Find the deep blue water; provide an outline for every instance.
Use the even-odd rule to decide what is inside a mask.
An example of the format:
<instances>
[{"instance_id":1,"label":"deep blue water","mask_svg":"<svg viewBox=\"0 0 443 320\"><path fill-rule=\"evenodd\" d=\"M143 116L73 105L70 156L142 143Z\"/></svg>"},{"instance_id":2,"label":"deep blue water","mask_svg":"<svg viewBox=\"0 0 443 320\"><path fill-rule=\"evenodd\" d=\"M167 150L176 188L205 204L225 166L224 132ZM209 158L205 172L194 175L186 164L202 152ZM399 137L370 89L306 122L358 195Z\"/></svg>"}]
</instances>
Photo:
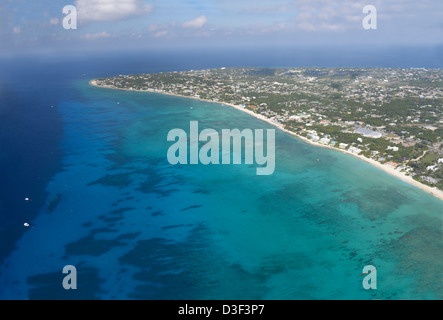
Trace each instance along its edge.
<instances>
[{"instance_id":1,"label":"deep blue water","mask_svg":"<svg viewBox=\"0 0 443 320\"><path fill-rule=\"evenodd\" d=\"M355 50L353 55L336 48L326 57L317 48L276 50L227 50L208 52L169 52L94 54L61 57L56 55L17 57L0 62L0 241L0 299L74 298L109 299L213 298L244 299L442 298L442 279L439 275L443 262L439 255L443 246L441 216L443 204L431 196L347 155L306 145L293 137L277 131L277 165L275 174L269 177L255 175L255 168L248 166L170 166L166 160L168 130L175 128L187 129L191 120L198 120L203 128L271 128L266 124L235 110L219 105L154 94L115 91L90 87L88 81L96 77L124 74L239 66L304 66L443 67L441 49ZM377 265L379 273L379 290L363 291L359 275L366 264ZM61 287L63 265L74 264L78 270L79 290L67 291ZM58 195L60 200L52 209L50 203Z\"/></svg>"}]
</instances>

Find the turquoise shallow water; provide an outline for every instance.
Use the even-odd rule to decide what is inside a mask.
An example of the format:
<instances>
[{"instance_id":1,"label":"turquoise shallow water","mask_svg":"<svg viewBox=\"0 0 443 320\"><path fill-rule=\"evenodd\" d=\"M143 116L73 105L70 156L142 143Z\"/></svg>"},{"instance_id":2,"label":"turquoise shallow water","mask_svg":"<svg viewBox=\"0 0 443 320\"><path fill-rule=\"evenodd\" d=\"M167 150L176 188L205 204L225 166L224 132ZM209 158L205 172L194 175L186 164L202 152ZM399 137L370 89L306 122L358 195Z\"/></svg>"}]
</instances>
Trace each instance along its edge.
<instances>
[{"instance_id":1,"label":"turquoise shallow water","mask_svg":"<svg viewBox=\"0 0 443 320\"><path fill-rule=\"evenodd\" d=\"M199 129L271 129L270 125L229 107L194 100L149 93L117 91L91 87L84 81L77 83L72 95L57 106L63 122L63 170L54 176L47 189L51 197L61 195L59 203L50 214L43 210L16 245L16 249L0 268L0 298L172 299L443 299L442 220L443 202L351 156L335 151L311 146L276 129L276 170L272 176L257 176L255 165L199 165L171 166L165 156L170 145L165 139L170 129L179 128L189 131L189 121L199 121ZM69 292L61 287L64 265L75 265L78 271L78 290ZM377 267L378 290L363 290L361 273L365 264Z\"/></svg>"}]
</instances>

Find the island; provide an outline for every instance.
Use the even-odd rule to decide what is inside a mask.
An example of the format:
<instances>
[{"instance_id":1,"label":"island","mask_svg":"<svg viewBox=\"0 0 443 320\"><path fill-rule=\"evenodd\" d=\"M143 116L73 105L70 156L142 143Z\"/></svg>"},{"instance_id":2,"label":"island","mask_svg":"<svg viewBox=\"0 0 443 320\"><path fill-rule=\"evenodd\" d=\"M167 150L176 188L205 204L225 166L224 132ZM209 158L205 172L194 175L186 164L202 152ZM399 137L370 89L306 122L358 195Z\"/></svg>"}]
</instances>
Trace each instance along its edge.
<instances>
[{"instance_id":1,"label":"island","mask_svg":"<svg viewBox=\"0 0 443 320\"><path fill-rule=\"evenodd\" d=\"M358 157L386 171L443 199L443 70L419 68L407 69L370 68L223 68L151 74L123 75L91 80L90 85L115 89L154 92L192 98L229 105L266 121L312 144L335 149Z\"/></svg>"}]
</instances>

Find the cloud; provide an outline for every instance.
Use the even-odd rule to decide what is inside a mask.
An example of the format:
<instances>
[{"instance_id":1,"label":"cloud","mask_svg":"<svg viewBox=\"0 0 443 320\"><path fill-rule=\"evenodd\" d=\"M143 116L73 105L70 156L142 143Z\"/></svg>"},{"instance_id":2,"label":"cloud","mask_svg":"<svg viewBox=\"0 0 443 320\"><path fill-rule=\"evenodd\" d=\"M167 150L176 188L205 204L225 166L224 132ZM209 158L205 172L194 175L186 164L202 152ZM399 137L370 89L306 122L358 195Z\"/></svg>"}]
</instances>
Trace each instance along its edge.
<instances>
[{"instance_id":1,"label":"cloud","mask_svg":"<svg viewBox=\"0 0 443 320\"><path fill-rule=\"evenodd\" d=\"M94 40L102 38L109 38L111 35L108 33L104 31L105 32L95 33L90 33L83 35L80 37L81 39L90 40Z\"/></svg>"},{"instance_id":2,"label":"cloud","mask_svg":"<svg viewBox=\"0 0 443 320\"><path fill-rule=\"evenodd\" d=\"M185 22L182 25L183 28L192 28L196 29L201 28L207 23L207 19L206 16L203 15L193 20Z\"/></svg>"},{"instance_id":3,"label":"cloud","mask_svg":"<svg viewBox=\"0 0 443 320\"><path fill-rule=\"evenodd\" d=\"M176 27L177 22L171 22L173 23L159 25L157 24L153 24L148 27L148 31L154 31L169 30Z\"/></svg>"},{"instance_id":4,"label":"cloud","mask_svg":"<svg viewBox=\"0 0 443 320\"><path fill-rule=\"evenodd\" d=\"M239 10L240 13L262 14L269 14L274 13L285 12L289 10L289 8L285 6L277 6L267 7L261 6L263 7L250 7Z\"/></svg>"},{"instance_id":5,"label":"cloud","mask_svg":"<svg viewBox=\"0 0 443 320\"><path fill-rule=\"evenodd\" d=\"M299 30L308 31L343 31L358 27L360 27L359 21L363 18L362 11L365 4L363 0L342 0L339 5L338 3L324 0L300 0L297 4L298 13L295 19L296 26ZM376 2L380 0L372 0Z\"/></svg>"},{"instance_id":6,"label":"cloud","mask_svg":"<svg viewBox=\"0 0 443 320\"><path fill-rule=\"evenodd\" d=\"M86 21L115 21L125 19L133 16L150 13L154 8L150 5L146 5L139 0L76 0L75 3L78 13L79 20Z\"/></svg>"},{"instance_id":7,"label":"cloud","mask_svg":"<svg viewBox=\"0 0 443 320\"><path fill-rule=\"evenodd\" d=\"M166 36L169 38L173 37L175 33L173 29L176 29L176 22L171 22L173 23L159 25L157 24L153 24L149 26L147 30L152 33L153 37L158 38L165 38Z\"/></svg>"},{"instance_id":8,"label":"cloud","mask_svg":"<svg viewBox=\"0 0 443 320\"><path fill-rule=\"evenodd\" d=\"M59 19L57 18L51 18L49 23L51 24L49 25L57 25L59 23Z\"/></svg>"},{"instance_id":9,"label":"cloud","mask_svg":"<svg viewBox=\"0 0 443 320\"><path fill-rule=\"evenodd\" d=\"M151 25L148 27L148 31L156 31L160 29L161 27L159 25L154 24L152 25Z\"/></svg>"},{"instance_id":10,"label":"cloud","mask_svg":"<svg viewBox=\"0 0 443 320\"><path fill-rule=\"evenodd\" d=\"M21 32L21 28L19 27L13 27L13 34L19 34Z\"/></svg>"},{"instance_id":11,"label":"cloud","mask_svg":"<svg viewBox=\"0 0 443 320\"><path fill-rule=\"evenodd\" d=\"M162 31L155 33L154 37L159 38L166 36L168 33L169 32L165 30L163 31Z\"/></svg>"}]
</instances>

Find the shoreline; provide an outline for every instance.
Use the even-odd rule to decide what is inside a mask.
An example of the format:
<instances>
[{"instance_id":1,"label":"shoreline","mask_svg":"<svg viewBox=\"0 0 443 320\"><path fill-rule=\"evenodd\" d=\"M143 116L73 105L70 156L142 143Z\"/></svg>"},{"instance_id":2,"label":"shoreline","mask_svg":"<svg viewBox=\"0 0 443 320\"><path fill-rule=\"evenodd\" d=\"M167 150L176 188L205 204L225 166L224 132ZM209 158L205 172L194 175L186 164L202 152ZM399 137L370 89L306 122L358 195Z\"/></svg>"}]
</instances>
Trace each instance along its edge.
<instances>
[{"instance_id":1,"label":"shoreline","mask_svg":"<svg viewBox=\"0 0 443 320\"><path fill-rule=\"evenodd\" d=\"M266 122L270 124L284 132L296 137L308 144L319 147L326 148L341 152L355 157L366 162L403 181L421 189L422 190L438 198L443 201L443 191L436 188L428 186L417 181L412 178L388 165L382 164L374 160L361 155L327 145L325 145L312 141L289 130L285 129L283 125L275 122L268 118L260 114L255 113L251 111L236 105L223 102L215 102L210 100L194 97L181 95L173 93L163 92L152 90L136 90L124 89L106 86L99 86L94 79L88 82L92 86L102 88L126 91L143 92L155 93L197 100L212 103L216 103L234 108L238 110L246 113L258 119Z\"/></svg>"}]
</instances>

